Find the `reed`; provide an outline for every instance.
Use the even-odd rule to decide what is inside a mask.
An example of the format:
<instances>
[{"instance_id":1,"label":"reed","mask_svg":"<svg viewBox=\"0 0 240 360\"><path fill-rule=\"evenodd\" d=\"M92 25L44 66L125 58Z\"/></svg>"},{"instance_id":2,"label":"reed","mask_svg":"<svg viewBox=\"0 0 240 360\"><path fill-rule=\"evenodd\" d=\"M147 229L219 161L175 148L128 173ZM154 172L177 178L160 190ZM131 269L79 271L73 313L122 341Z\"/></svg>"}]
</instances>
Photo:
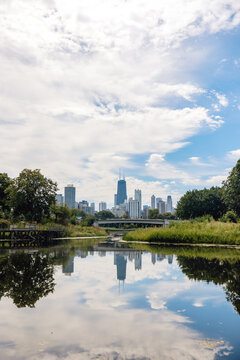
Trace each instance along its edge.
<instances>
[{"instance_id":1,"label":"reed","mask_svg":"<svg viewBox=\"0 0 240 360\"><path fill-rule=\"evenodd\" d=\"M157 228L139 229L125 235L123 240L134 241L140 241L162 243L177 243L206 244L215 244L238 245L240 244L240 224L216 222L217 221L205 222L198 222L184 221L170 224L170 226L163 228Z\"/></svg>"}]
</instances>

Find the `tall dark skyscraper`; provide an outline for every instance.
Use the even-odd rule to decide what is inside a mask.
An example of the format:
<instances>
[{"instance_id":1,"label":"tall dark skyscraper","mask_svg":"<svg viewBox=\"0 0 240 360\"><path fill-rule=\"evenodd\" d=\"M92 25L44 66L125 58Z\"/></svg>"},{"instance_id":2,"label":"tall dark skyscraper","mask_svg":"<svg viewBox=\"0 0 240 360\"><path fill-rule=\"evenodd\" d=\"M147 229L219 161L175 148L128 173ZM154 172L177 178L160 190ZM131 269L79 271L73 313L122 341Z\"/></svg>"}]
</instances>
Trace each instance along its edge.
<instances>
[{"instance_id":1,"label":"tall dark skyscraper","mask_svg":"<svg viewBox=\"0 0 240 360\"><path fill-rule=\"evenodd\" d=\"M127 195L126 182L124 178L124 176L122 180L121 177L121 175L118 181L117 189L116 204L117 205L123 204L127 199Z\"/></svg>"}]
</instances>

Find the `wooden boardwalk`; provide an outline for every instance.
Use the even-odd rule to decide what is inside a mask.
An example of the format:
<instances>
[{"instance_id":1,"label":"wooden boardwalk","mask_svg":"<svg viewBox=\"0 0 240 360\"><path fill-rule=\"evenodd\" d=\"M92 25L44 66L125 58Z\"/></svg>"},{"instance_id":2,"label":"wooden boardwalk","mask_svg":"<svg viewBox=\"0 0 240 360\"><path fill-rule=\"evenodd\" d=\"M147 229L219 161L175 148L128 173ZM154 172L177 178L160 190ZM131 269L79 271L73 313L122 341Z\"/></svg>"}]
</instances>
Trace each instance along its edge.
<instances>
[{"instance_id":1,"label":"wooden boardwalk","mask_svg":"<svg viewBox=\"0 0 240 360\"><path fill-rule=\"evenodd\" d=\"M26 229L22 229L6 230L0 229L0 247L35 247L48 246L54 244L61 241L60 239L62 232L58 230L46 230Z\"/></svg>"}]
</instances>

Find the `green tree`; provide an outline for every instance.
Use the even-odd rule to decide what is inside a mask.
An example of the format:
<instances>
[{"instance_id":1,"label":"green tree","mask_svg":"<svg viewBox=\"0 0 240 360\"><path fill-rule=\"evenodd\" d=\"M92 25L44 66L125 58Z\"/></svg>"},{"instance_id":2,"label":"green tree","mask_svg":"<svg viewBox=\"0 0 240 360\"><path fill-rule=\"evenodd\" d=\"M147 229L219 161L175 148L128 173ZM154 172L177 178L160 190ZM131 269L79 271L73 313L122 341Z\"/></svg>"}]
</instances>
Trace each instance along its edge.
<instances>
[{"instance_id":1,"label":"green tree","mask_svg":"<svg viewBox=\"0 0 240 360\"><path fill-rule=\"evenodd\" d=\"M209 189L197 190L188 191L184 196L182 196L177 205L176 214L179 218L184 219L189 219L199 217L206 215L210 215L216 220L222 216L226 211L226 206L223 197L223 189L218 187L213 187Z\"/></svg>"},{"instance_id":2,"label":"green tree","mask_svg":"<svg viewBox=\"0 0 240 360\"><path fill-rule=\"evenodd\" d=\"M55 222L58 223L62 224L64 225L68 223L71 217L71 209L66 205L59 205L55 204L51 206L51 211L52 213L55 217Z\"/></svg>"},{"instance_id":3,"label":"green tree","mask_svg":"<svg viewBox=\"0 0 240 360\"><path fill-rule=\"evenodd\" d=\"M230 174L227 179L223 184L224 184L224 199L227 206L228 210L232 210L235 211L238 216L240 216L240 159L239 159L236 164L233 168Z\"/></svg>"},{"instance_id":4,"label":"green tree","mask_svg":"<svg viewBox=\"0 0 240 360\"><path fill-rule=\"evenodd\" d=\"M151 219L159 219L159 210L157 209L150 209L148 213L148 218Z\"/></svg>"},{"instance_id":5,"label":"green tree","mask_svg":"<svg viewBox=\"0 0 240 360\"><path fill-rule=\"evenodd\" d=\"M56 198L57 184L50 179L43 176L38 169L34 170L24 169L8 188L10 199L10 203L13 210L13 215L17 217L24 214L25 219L31 221L39 221L43 218L49 218L51 205L52 205L56 202Z\"/></svg>"},{"instance_id":6,"label":"green tree","mask_svg":"<svg viewBox=\"0 0 240 360\"><path fill-rule=\"evenodd\" d=\"M10 198L9 194L6 190L8 189L12 182L12 179L5 173L0 173L0 208L3 213L4 214L10 211Z\"/></svg>"},{"instance_id":7,"label":"green tree","mask_svg":"<svg viewBox=\"0 0 240 360\"><path fill-rule=\"evenodd\" d=\"M103 220L115 218L114 214L110 211L104 210L100 211L95 215L95 217L98 221L99 220Z\"/></svg>"}]
</instances>

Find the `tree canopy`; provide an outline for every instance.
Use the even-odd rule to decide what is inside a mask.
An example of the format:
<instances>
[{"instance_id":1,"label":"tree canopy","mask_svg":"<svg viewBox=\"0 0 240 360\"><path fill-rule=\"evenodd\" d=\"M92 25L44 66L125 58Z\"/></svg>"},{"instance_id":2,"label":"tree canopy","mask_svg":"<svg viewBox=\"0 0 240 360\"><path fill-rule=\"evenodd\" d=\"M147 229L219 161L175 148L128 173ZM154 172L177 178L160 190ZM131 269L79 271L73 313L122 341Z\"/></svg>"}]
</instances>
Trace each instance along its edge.
<instances>
[{"instance_id":1,"label":"tree canopy","mask_svg":"<svg viewBox=\"0 0 240 360\"><path fill-rule=\"evenodd\" d=\"M199 217L206 215L210 215L216 220L220 218L226 211L226 207L223 196L223 189L218 187L211 187L210 189L196 190L189 191L183 196L182 196L177 205L176 213L179 218L183 219L187 219Z\"/></svg>"},{"instance_id":2,"label":"tree canopy","mask_svg":"<svg viewBox=\"0 0 240 360\"><path fill-rule=\"evenodd\" d=\"M223 189L224 187L224 199L227 206L228 210L232 210L235 211L238 216L240 216L240 159L239 159L236 164L233 168L230 174L227 179L223 184L224 184Z\"/></svg>"},{"instance_id":3,"label":"tree canopy","mask_svg":"<svg viewBox=\"0 0 240 360\"><path fill-rule=\"evenodd\" d=\"M50 216L50 207L55 203L56 199L57 184L51 180L42 175L39 169L34 170L24 169L17 178L15 178L9 187L9 192L11 208L13 209L13 215L17 217L18 216L23 215L27 220L34 221L40 221L42 218Z\"/></svg>"},{"instance_id":4,"label":"tree canopy","mask_svg":"<svg viewBox=\"0 0 240 360\"><path fill-rule=\"evenodd\" d=\"M10 206L9 201L10 200L9 193L6 191L11 184L12 182L11 178L5 173L0 173L0 208L1 208L3 212L9 211L10 210Z\"/></svg>"}]
</instances>

